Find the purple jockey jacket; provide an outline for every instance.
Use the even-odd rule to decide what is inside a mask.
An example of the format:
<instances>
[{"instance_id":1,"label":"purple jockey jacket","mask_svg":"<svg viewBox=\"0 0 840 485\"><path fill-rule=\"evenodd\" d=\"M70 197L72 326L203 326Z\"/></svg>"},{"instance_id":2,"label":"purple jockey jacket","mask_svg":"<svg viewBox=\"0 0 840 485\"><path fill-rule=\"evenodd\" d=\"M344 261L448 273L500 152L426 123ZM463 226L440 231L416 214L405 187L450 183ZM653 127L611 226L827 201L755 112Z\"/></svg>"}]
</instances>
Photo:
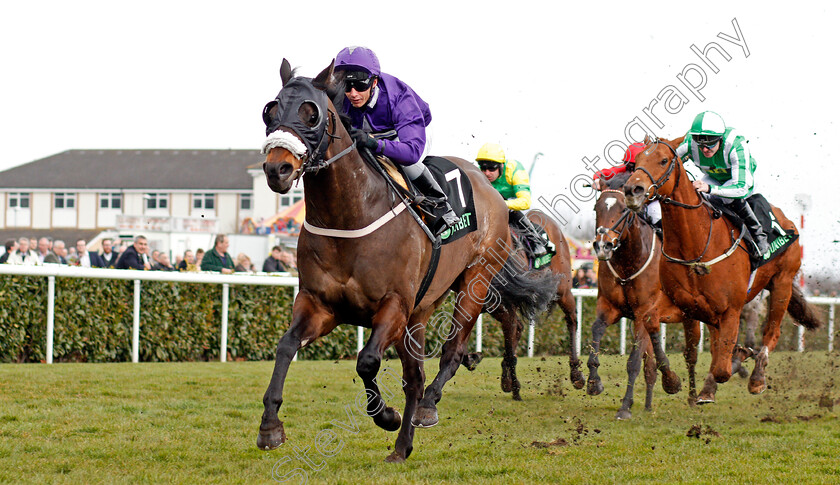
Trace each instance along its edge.
<instances>
[{"instance_id":1,"label":"purple jockey jacket","mask_svg":"<svg viewBox=\"0 0 840 485\"><path fill-rule=\"evenodd\" d=\"M378 140L377 154L382 154L402 165L411 165L418 162L425 148L426 138L425 128L432 121L429 105L424 101L406 84L397 78L385 73L381 73L376 87L371 94L371 98L366 105L360 108L355 108L348 102L344 102L344 111L351 117L351 123L354 128L375 132L379 132L395 129L398 136L396 140Z\"/></svg>"}]
</instances>

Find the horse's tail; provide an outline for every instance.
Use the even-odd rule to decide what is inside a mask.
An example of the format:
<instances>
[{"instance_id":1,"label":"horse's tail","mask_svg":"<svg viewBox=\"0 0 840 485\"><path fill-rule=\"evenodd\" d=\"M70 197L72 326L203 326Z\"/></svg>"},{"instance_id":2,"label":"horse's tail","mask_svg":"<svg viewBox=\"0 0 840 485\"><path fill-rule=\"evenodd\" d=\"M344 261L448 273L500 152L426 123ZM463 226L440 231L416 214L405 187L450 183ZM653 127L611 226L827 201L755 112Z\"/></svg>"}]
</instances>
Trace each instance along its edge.
<instances>
[{"instance_id":1,"label":"horse's tail","mask_svg":"<svg viewBox=\"0 0 840 485\"><path fill-rule=\"evenodd\" d=\"M540 270L528 269L519 258L509 257L503 267L496 275L491 283L491 289L498 293L501 299L500 303L516 310L525 321L535 320L537 316L545 312L556 298L557 287L560 281L560 276L553 273L547 268Z\"/></svg>"},{"instance_id":2,"label":"horse's tail","mask_svg":"<svg viewBox=\"0 0 840 485\"><path fill-rule=\"evenodd\" d=\"M787 309L792 318L798 323L809 330L816 330L822 326L823 322L819 315L815 306L808 303L798 286L795 283L792 287L792 295Z\"/></svg>"}]
</instances>

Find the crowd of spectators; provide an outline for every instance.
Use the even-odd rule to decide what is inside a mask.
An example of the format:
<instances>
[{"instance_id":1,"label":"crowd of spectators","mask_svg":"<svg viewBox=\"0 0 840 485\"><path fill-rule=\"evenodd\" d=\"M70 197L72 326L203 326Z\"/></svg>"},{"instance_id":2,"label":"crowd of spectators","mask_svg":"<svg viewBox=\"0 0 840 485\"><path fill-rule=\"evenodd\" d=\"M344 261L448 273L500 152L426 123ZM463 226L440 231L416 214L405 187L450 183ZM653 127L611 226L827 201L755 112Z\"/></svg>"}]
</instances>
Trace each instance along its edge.
<instances>
[{"instance_id":1,"label":"crowd of spectators","mask_svg":"<svg viewBox=\"0 0 840 485\"><path fill-rule=\"evenodd\" d=\"M584 262L576 271L572 283L573 288L597 288L597 275L591 262Z\"/></svg>"},{"instance_id":2,"label":"crowd of spectators","mask_svg":"<svg viewBox=\"0 0 840 485\"><path fill-rule=\"evenodd\" d=\"M69 250L63 240L44 237L38 239L23 237L5 242L4 251L0 258L0 264L31 265L56 264L75 266L101 268L130 269L145 271L220 272L226 274L237 272L257 272L248 254L239 253L235 260L228 252L230 242L227 235L220 234L215 237L213 247L209 249L186 250L182 255L176 255L174 263L167 252L149 248L147 237L137 235L132 244L106 239L100 241L102 250L99 252L87 250L87 241L80 239ZM274 246L263 267L263 272L297 272L295 255L283 246Z\"/></svg>"}]
</instances>

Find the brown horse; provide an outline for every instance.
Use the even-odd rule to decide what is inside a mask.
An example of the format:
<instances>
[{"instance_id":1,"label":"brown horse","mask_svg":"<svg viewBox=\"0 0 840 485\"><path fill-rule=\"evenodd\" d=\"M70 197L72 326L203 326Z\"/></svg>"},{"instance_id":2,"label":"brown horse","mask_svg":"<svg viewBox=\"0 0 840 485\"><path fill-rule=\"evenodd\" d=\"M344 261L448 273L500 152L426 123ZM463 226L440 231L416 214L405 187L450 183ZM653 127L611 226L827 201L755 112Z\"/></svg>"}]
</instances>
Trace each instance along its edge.
<instances>
[{"instance_id":1,"label":"brown horse","mask_svg":"<svg viewBox=\"0 0 840 485\"><path fill-rule=\"evenodd\" d=\"M536 226L544 228L549 239L555 247L556 253L552 256L550 266L544 267L559 278L551 307L547 313L549 315L558 304L563 311L566 324L570 337L569 361L570 371L570 379L575 388L582 389L585 383L583 375L580 369L581 365L574 340L577 334L577 312L575 299L572 293L571 268L571 257L568 244L557 222L541 211L536 209L528 211L527 216ZM501 385L503 391L511 393L514 400L521 401L520 390L521 386L516 373L517 358L516 353L524 326L522 321L530 318L521 315L509 305L498 305L490 314L501 323L504 339L504 356L501 364L502 368ZM463 363L468 369L473 370L479 358L476 353L466 355ZM521 264L528 264L524 249L520 248L511 255L519 260Z\"/></svg>"},{"instance_id":2,"label":"brown horse","mask_svg":"<svg viewBox=\"0 0 840 485\"><path fill-rule=\"evenodd\" d=\"M390 431L399 430L395 448L386 461L403 462L413 450L414 426L427 427L438 423L436 404L441 398L443 385L454 375L463 357L464 344L480 312L493 296L490 283L507 262L497 256L508 254L511 242L506 205L481 173L466 160L448 158L462 170L457 176L468 178L472 186L476 212L477 229L441 247L438 268L423 297L415 301L433 254L433 244L380 174L360 156L328 95L342 96L333 76L333 62L313 79L295 76L285 58L280 70L283 87L276 100L267 105L263 113L269 135L263 148L267 153L263 167L269 188L283 194L302 176L306 195L306 220L298 242L299 292L294 302L290 327L279 341L274 371L263 400L264 408L257 444L261 449L274 449L286 441L285 429L277 414L283 401L283 388L290 362L298 350L330 332L340 323L371 327L371 336L357 358L357 371L365 385L367 412L378 426ZM425 323L451 290L458 292L449 338L443 346L438 375L424 392ZM384 351L393 345L402 361L405 399L404 417L386 405L376 381ZM506 290L517 289L537 306L534 294L552 295L555 282L508 272Z\"/></svg>"},{"instance_id":3,"label":"brown horse","mask_svg":"<svg viewBox=\"0 0 840 485\"><path fill-rule=\"evenodd\" d=\"M617 190L630 174L613 177L609 182L602 181L608 188L602 191L595 205L596 219L596 232L593 247L599 260L598 279L597 315L592 327L593 340L588 365L590 372L587 388L588 395L598 395L604 390L598 374L600 343L607 326L614 324L623 317L634 320L634 345L627 362L628 382L626 392L616 416L617 420L632 418L633 388L644 357L646 389L645 410L651 410L653 389L656 379L656 367L662 372L663 389L671 395L681 389L680 379L670 368L668 359L659 343L660 323L683 322L686 343L684 354L689 375L689 399L696 399L695 367L697 360L700 335L700 322L689 318L671 302L662 290L659 275L661 243L653 228L630 211L625 204L623 191Z\"/></svg>"},{"instance_id":4,"label":"brown horse","mask_svg":"<svg viewBox=\"0 0 840 485\"><path fill-rule=\"evenodd\" d=\"M733 349L737 341L740 315L743 305L766 288L770 291L770 305L763 335L762 349L755 356L756 364L748 384L749 392L756 394L766 389L765 371L771 352L778 342L782 317L787 309L795 321L809 329L815 329L822 325L813 306L809 305L793 282L801 263L799 240L793 242L779 255L759 268L752 277L746 242L737 237L741 229L726 218L716 218L708 202L694 189L685 169L676 154L676 148L684 141L684 137L673 140L646 140L647 148L636 157L636 170L624 186L627 207L638 212L647 201L657 199L661 200L664 242L663 255L667 258L660 266L660 276L665 294L690 317L706 322L710 332L712 363L697 403L714 402L717 383L724 383L731 377ZM796 231L795 225L776 207L771 210L779 224L787 231ZM740 347L736 356L741 359L749 355Z\"/></svg>"}]
</instances>

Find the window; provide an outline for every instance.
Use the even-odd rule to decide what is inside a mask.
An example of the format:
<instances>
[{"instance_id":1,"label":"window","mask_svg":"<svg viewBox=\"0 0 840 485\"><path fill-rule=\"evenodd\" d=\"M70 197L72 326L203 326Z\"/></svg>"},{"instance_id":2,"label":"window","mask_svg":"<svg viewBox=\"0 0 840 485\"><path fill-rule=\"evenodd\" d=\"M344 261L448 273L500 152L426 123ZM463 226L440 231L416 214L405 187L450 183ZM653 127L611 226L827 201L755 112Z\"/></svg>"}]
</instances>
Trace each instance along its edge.
<instances>
[{"instance_id":1,"label":"window","mask_svg":"<svg viewBox=\"0 0 840 485\"><path fill-rule=\"evenodd\" d=\"M215 195L211 193L206 193L202 194L193 194L193 208L195 209L214 210L215 206Z\"/></svg>"},{"instance_id":2,"label":"window","mask_svg":"<svg viewBox=\"0 0 840 485\"><path fill-rule=\"evenodd\" d=\"M54 209L74 209L76 200L76 193L55 193L54 200Z\"/></svg>"},{"instance_id":3,"label":"window","mask_svg":"<svg viewBox=\"0 0 840 485\"><path fill-rule=\"evenodd\" d=\"M157 193L148 193L143 196L146 202L146 210L161 209L167 209L168 207L169 194Z\"/></svg>"},{"instance_id":4,"label":"window","mask_svg":"<svg viewBox=\"0 0 840 485\"><path fill-rule=\"evenodd\" d=\"M30 193L9 193L9 207L12 208L28 209L30 206Z\"/></svg>"},{"instance_id":5,"label":"window","mask_svg":"<svg viewBox=\"0 0 840 485\"><path fill-rule=\"evenodd\" d=\"M100 208L105 209L121 209L122 201L122 194L118 193L100 193Z\"/></svg>"},{"instance_id":6,"label":"window","mask_svg":"<svg viewBox=\"0 0 840 485\"><path fill-rule=\"evenodd\" d=\"M248 211L252 209L252 194L248 193L240 194L240 210L244 211Z\"/></svg>"}]
</instances>

